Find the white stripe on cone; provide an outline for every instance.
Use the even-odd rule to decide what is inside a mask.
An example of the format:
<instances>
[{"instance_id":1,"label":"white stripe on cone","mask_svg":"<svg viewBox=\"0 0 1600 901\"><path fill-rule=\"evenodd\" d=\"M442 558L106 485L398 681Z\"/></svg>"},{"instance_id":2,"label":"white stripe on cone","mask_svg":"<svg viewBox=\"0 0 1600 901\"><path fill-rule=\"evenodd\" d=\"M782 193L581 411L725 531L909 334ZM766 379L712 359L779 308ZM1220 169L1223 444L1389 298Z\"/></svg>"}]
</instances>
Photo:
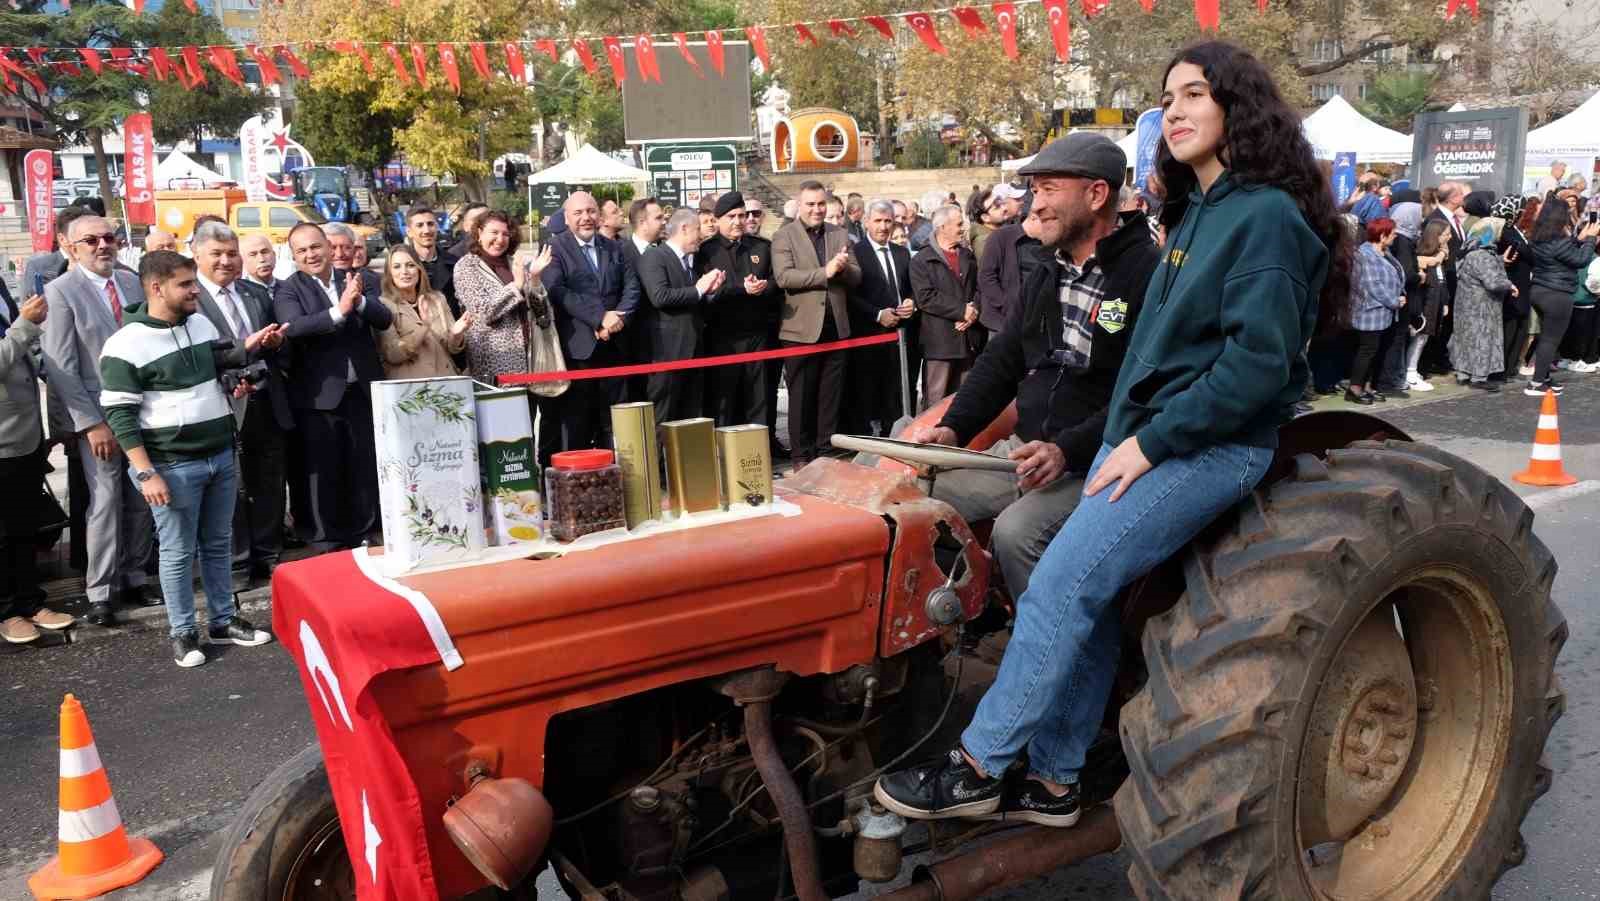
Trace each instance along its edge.
<instances>
[{"instance_id":1,"label":"white stripe on cone","mask_svg":"<svg viewBox=\"0 0 1600 901\"><path fill-rule=\"evenodd\" d=\"M1542 444L1536 443L1532 449L1531 459L1538 461L1557 461L1561 460L1561 449L1559 444Z\"/></svg>"},{"instance_id":2,"label":"white stripe on cone","mask_svg":"<svg viewBox=\"0 0 1600 901\"><path fill-rule=\"evenodd\" d=\"M122 824L114 799L110 798L95 807L77 811L60 810L59 815L59 839L63 842L84 842L94 840L112 832Z\"/></svg>"},{"instance_id":3,"label":"white stripe on cone","mask_svg":"<svg viewBox=\"0 0 1600 901\"><path fill-rule=\"evenodd\" d=\"M1555 415L1550 415L1540 414L1537 427L1539 429L1552 430L1558 428L1558 417Z\"/></svg>"},{"instance_id":4,"label":"white stripe on cone","mask_svg":"<svg viewBox=\"0 0 1600 901\"><path fill-rule=\"evenodd\" d=\"M95 745L91 744L80 748L60 750L60 774L61 778L79 777L87 775L101 769L102 765Z\"/></svg>"}]
</instances>

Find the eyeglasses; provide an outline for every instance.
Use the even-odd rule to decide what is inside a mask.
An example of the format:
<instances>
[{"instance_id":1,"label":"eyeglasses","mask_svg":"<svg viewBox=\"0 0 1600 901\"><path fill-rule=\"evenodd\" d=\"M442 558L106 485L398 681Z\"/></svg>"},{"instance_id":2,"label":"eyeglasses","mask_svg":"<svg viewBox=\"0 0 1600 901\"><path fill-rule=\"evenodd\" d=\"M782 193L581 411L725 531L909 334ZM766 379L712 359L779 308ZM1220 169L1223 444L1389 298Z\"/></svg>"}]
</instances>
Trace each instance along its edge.
<instances>
[{"instance_id":1,"label":"eyeglasses","mask_svg":"<svg viewBox=\"0 0 1600 901\"><path fill-rule=\"evenodd\" d=\"M95 246L102 244L114 246L119 242L115 234L107 233L95 235L89 235L76 240L73 243Z\"/></svg>"},{"instance_id":2,"label":"eyeglasses","mask_svg":"<svg viewBox=\"0 0 1600 901\"><path fill-rule=\"evenodd\" d=\"M748 218L762 218L764 215L764 211L760 210L754 211L746 211L744 215Z\"/></svg>"}]
</instances>

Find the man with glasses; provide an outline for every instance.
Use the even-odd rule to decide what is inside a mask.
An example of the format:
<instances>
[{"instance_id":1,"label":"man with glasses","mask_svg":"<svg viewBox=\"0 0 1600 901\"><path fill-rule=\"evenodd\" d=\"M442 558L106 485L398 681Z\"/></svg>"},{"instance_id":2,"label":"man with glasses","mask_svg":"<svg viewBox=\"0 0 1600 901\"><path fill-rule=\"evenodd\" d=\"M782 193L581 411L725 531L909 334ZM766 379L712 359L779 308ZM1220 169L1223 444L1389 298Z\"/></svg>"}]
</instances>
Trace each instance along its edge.
<instances>
[{"instance_id":1,"label":"man with glasses","mask_svg":"<svg viewBox=\"0 0 1600 901\"><path fill-rule=\"evenodd\" d=\"M95 625L107 626L115 622L114 600L136 606L160 605L161 598L148 592L143 564L152 547L152 522L150 509L127 475L127 460L117 443L99 401L102 389L99 362L105 342L122 326L126 310L146 300L138 276L115 267L119 241L110 222L98 216L83 216L72 222L64 248L74 265L44 288L49 311L42 342L53 435L75 434L75 449L84 471L87 488L85 589L91 606L88 620Z\"/></svg>"}]
</instances>

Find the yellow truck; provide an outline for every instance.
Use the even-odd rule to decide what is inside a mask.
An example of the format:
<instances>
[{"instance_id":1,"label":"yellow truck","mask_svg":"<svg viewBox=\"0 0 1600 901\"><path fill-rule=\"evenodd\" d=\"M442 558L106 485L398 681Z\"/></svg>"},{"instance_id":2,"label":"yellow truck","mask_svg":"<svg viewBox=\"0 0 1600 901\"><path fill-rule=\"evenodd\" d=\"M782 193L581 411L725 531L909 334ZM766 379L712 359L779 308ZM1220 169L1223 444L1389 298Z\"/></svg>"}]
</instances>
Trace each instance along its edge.
<instances>
[{"instance_id":1,"label":"yellow truck","mask_svg":"<svg viewBox=\"0 0 1600 901\"><path fill-rule=\"evenodd\" d=\"M322 224L326 221L311 205L302 202L250 201L243 189L234 188L195 190L166 190L156 192L156 213L157 227L176 234L181 244L192 235L196 218L207 214L222 217L239 235L266 234L276 245L286 242L289 230L301 222ZM376 259L385 252L384 237L379 229L354 223L351 227L366 246L369 258Z\"/></svg>"}]
</instances>

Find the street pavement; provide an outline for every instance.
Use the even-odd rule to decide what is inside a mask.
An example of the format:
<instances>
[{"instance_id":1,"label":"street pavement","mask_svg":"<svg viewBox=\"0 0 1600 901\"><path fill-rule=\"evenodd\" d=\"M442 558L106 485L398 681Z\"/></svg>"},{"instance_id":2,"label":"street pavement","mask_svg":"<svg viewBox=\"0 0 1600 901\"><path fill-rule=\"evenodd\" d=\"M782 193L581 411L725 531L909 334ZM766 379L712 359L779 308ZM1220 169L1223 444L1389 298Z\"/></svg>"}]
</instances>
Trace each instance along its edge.
<instances>
[{"instance_id":1,"label":"street pavement","mask_svg":"<svg viewBox=\"0 0 1600 901\"><path fill-rule=\"evenodd\" d=\"M293 664L278 646L222 649L206 667L182 671L170 661L161 611L155 608L117 631L81 627L72 645L0 653L0 685L7 713L0 720L0 821L9 824L0 846L0 901L27 898L25 879L55 851L57 707L63 692L74 692L85 705L129 832L151 838L167 853L167 860L145 883L107 896L124 901L193 901L205 898L220 835L256 782L314 739ZM1367 409L1424 440L1467 458L1506 481L1537 509L1536 532L1561 563L1554 593L1570 624L1570 636L1558 668L1568 696L1567 710L1546 748L1556 776L1553 791L1536 805L1523 828L1530 850L1526 864L1506 875L1492 894L1497 901L1600 898L1600 859L1594 854L1593 805L1600 792L1600 735L1595 706L1600 694L1600 617L1593 588L1600 580L1600 385L1600 376L1570 376L1561 404L1566 467L1584 482L1569 489L1536 489L1508 482L1526 463L1540 401L1512 390L1492 397L1447 386L1436 392ZM995 896L1003 901L1130 898L1125 853L1106 855ZM245 594L245 613L260 624L268 621L263 590Z\"/></svg>"}]
</instances>

